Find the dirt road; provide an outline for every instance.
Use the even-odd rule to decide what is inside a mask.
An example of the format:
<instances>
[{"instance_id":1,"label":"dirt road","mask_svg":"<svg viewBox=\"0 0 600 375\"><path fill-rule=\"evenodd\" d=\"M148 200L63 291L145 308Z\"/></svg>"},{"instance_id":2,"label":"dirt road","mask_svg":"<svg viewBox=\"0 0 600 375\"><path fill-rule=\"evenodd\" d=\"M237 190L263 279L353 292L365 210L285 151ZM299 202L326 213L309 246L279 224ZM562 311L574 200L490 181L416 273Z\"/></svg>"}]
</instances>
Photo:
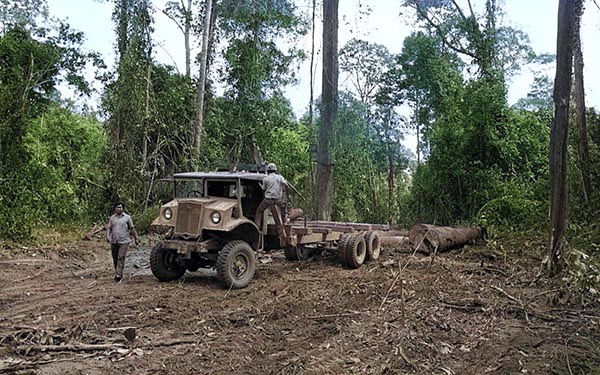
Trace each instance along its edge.
<instances>
[{"instance_id":1,"label":"dirt road","mask_svg":"<svg viewBox=\"0 0 600 375\"><path fill-rule=\"evenodd\" d=\"M430 257L399 249L385 248L379 261L352 271L339 267L334 254L324 253L304 262L287 262L281 253L260 254L256 277L247 289L223 291L212 272L187 273L181 281L161 284L150 274L148 262L149 238L139 248L130 250L123 282L112 282L112 266L107 244L97 240L46 248L5 248L0 251L0 373L31 374L186 374L208 371L217 374L577 374L600 373L599 312L561 303L559 287L535 278L540 262L536 256L514 255L519 246L502 255L483 244Z\"/></svg>"}]
</instances>

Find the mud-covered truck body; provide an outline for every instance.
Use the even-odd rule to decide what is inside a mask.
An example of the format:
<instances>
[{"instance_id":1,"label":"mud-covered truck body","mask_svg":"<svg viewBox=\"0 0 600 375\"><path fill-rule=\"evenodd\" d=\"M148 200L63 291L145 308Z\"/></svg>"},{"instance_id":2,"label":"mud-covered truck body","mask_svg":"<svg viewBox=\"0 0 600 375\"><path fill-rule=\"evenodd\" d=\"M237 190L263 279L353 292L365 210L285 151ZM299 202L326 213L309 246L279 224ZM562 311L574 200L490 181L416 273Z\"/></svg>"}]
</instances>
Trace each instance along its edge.
<instances>
[{"instance_id":1,"label":"mud-covered truck body","mask_svg":"<svg viewBox=\"0 0 600 375\"><path fill-rule=\"evenodd\" d=\"M270 210L265 211L261 228L257 227L254 222L255 211L263 198L262 180L268 175L262 172L190 172L174 174L171 180L173 187L173 199L160 208L159 215L151 225L165 234L163 240L156 244L152 250L150 258L151 270L159 281L169 281L178 279L188 270L193 272L201 268L215 268L220 282L227 288L243 288L249 284L256 270L255 252L261 250L285 249L286 258L290 260L302 260L313 250L324 249L337 250L341 263L351 268L357 268L365 261L378 258L379 252L378 230L387 230L387 226L355 223L342 223L318 221L309 221L304 218L292 221L284 219L283 229L278 231Z\"/></svg>"}]
</instances>

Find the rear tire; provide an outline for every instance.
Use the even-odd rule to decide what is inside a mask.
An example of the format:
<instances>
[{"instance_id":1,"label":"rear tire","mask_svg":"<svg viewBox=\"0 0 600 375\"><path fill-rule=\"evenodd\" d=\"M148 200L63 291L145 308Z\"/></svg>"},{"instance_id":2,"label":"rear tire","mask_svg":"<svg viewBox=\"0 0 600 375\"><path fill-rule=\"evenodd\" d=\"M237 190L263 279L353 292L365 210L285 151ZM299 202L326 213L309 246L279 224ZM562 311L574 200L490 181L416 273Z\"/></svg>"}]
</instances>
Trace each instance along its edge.
<instances>
[{"instance_id":1,"label":"rear tire","mask_svg":"<svg viewBox=\"0 0 600 375\"><path fill-rule=\"evenodd\" d=\"M346 260L346 266L353 269L359 268L363 264L365 260L366 254L366 246L364 236L361 234L355 234L350 237L347 243L345 248Z\"/></svg>"},{"instance_id":2,"label":"rear tire","mask_svg":"<svg viewBox=\"0 0 600 375\"><path fill-rule=\"evenodd\" d=\"M244 288L248 286L254 275L256 268L256 259L253 250L249 244L244 241L236 240L228 243L223 247L219 253L216 266L217 270L217 276L222 285L227 289L231 288L235 289Z\"/></svg>"},{"instance_id":3,"label":"rear tire","mask_svg":"<svg viewBox=\"0 0 600 375\"><path fill-rule=\"evenodd\" d=\"M337 249L338 257L339 262L344 266L346 267L347 266L346 255L346 250L347 244L352 235L351 233L344 233L340 238Z\"/></svg>"},{"instance_id":4,"label":"rear tire","mask_svg":"<svg viewBox=\"0 0 600 375\"><path fill-rule=\"evenodd\" d=\"M185 272L187 268L178 262L179 255L176 250L163 248L163 242L159 242L152 250L150 256L150 261L151 271L158 280L163 282L175 280L181 277Z\"/></svg>"},{"instance_id":5,"label":"rear tire","mask_svg":"<svg viewBox=\"0 0 600 375\"><path fill-rule=\"evenodd\" d=\"M370 231L365 234L366 252L366 261L377 260L380 256L381 250L381 246L379 236L377 232L373 231Z\"/></svg>"}]
</instances>

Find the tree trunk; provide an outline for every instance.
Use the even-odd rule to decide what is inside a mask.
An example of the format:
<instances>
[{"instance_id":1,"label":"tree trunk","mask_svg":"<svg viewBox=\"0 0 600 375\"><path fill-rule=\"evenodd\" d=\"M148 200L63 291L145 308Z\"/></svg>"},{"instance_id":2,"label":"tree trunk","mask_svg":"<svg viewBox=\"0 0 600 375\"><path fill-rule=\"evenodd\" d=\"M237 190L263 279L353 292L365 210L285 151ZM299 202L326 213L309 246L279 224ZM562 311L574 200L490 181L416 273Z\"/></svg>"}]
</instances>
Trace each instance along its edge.
<instances>
[{"instance_id":1,"label":"tree trunk","mask_svg":"<svg viewBox=\"0 0 600 375\"><path fill-rule=\"evenodd\" d=\"M184 9L185 13L184 35L185 55L185 61L186 77L189 78L191 77L191 62L190 39L190 35L192 20L192 0L188 0L187 4L187 8Z\"/></svg>"},{"instance_id":2,"label":"tree trunk","mask_svg":"<svg viewBox=\"0 0 600 375\"><path fill-rule=\"evenodd\" d=\"M484 231L482 227L465 227L461 228L449 227L442 227L426 224L415 224L409 231L409 239L413 250L417 250L428 253L432 253L438 251L442 251L462 246L470 242L483 237Z\"/></svg>"},{"instance_id":3,"label":"tree trunk","mask_svg":"<svg viewBox=\"0 0 600 375\"><path fill-rule=\"evenodd\" d=\"M394 204L395 189L394 182L395 172L394 167L393 152L388 141L386 145L387 150L388 162L388 174L387 178L388 186L388 223L391 225L395 224L393 217L395 211L394 210L395 205Z\"/></svg>"},{"instance_id":4,"label":"tree trunk","mask_svg":"<svg viewBox=\"0 0 600 375\"><path fill-rule=\"evenodd\" d=\"M576 115L576 119L578 130L578 147L579 161L583 184L584 198L587 204L590 199L591 189L591 185L589 159L588 133L587 128L585 98L584 85L583 66L584 66L580 33L580 23L583 10L583 6L579 9L576 9L576 23L574 31L574 67L573 98L575 102Z\"/></svg>"},{"instance_id":5,"label":"tree trunk","mask_svg":"<svg viewBox=\"0 0 600 375\"><path fill-rule=\"evenodd\" d=\"M421 130L420 123L420 110L421 112L420 103L420 98L417 102L416 106L415 115L415 119L414 119L416 127L416 147L417 165L418 167L421 163L421 141L420 134Z\"/></svg>"},{"instance_id":6,"label":"tree trunk","mask_svg":"<svg viewBox=\"0 0 600 375\"><path fill-rule=\"evenodd\" d=\"M310 70L310 87L309 110L309 124L311 125L313 124L314 106L314 75L313 68L314 70L315 48L315 32L316 26L315 28L316 12L316 0L312 0L312 22L311 47Z\"/></svg>"},{"instance_id":7,"label":"tree trunk","mask_svg":"<svg viewBox=\"0 0 600 375\"><path fill-rule=\"evenodd\" d=\"M322 108L321 123L319 128L317 154L316 189L316 217L320 220L330 220L331 215L333 188L333 164L330 157L330 150L333 125L337 118L338 106L338 0L324 0L323 5L324 16L323 35L323 65L322 88Z\"/></svg>"},{"instance_id":8,"label":"tree trunk","mask_svg":"<svg viewBox=\"0 0 600 375\"><path fill-rule=\"evenodd\" d=\"M551 234L547 267L547 272L550 277L554 276L561 272L564 267L564 262L566 247L566 240L565 236L567 205L567 153L568 131L569 105L570 98L573 55L573 42L577 5L583 0L559 0L558 15L557 52L556 74L554 84L554 98L555 112L552 124L550 147L550 173L551 195L551 207L550 220Z\"/></svg>"},{"instance_id":9,"label":"tree trunk","mask_svg":"<svg viewBox=\"0 0 600 375\"><path fill-rule=\"evenodd\" d=\"M199 155L200 151L202 138L204 115L204 104L206 75L208 55L208 46L210 31L212 7L212 0L206 0L203 36L202 43L202 48L200 62L200 71L198 85L198 102L196 126L194 130L194 145L195 155Z\"/></svg>"}]
</instances>

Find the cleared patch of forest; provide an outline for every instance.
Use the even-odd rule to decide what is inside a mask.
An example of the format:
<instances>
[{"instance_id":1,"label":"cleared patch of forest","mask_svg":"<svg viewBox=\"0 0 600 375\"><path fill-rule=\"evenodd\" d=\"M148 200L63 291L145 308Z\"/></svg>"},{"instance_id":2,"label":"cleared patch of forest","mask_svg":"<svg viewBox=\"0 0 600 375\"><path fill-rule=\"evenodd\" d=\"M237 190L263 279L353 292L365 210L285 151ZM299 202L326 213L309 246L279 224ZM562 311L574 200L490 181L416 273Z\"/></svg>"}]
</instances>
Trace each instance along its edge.
<instances>
[{"instance_id":1,"label":"cleared patch of forest","mask_svg":"<svg viewBox=\"0 0 600 375\"><path fill-rule=\"evenodd\" d=\"M179 282L159 283L148 270L149 239L128 254L125 280L119 283L112 282L112 264L106 243L97 240L46 247L3 247L0 264L3 287L0 293L0 371L8 373L125 373L182 374L205 369L216 373L277 374L321 374L326 373L409 374L442 373L450 374L589 373L600 370L600 351L597 346L599 311L577 305L563 286L537 277L545 247L545 241L512 239L481 243L431 256L413 252L406 247L384 247L380 260L352 271L339 266L336 255L326 251L303 262L288 262L281 252L259 253L259 266L254 280L246 290L223 290L212 271L189 273Z\"/></svg>"}]
</instances>

